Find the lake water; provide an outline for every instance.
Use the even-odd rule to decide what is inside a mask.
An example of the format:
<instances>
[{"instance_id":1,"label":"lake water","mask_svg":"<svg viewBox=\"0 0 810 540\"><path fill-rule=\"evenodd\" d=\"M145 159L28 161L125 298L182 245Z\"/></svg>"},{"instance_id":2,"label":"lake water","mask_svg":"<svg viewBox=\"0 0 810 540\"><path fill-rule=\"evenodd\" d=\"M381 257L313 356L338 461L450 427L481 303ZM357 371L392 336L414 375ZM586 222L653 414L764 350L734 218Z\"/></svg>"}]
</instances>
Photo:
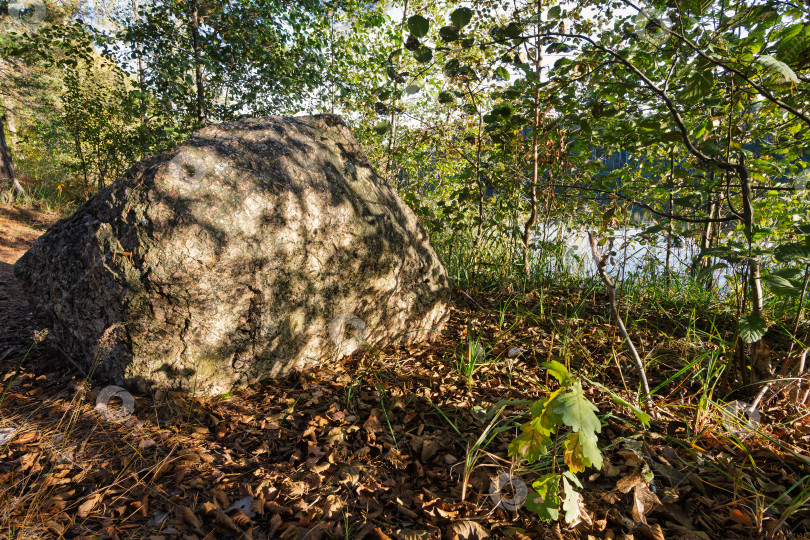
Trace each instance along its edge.
<instances>
[{"instance_id":1,"label":"lake water","mask_svg":"<svg viewBox=\"0 0 810 540\"><path fill-rule=\"evenodd\" d=\"M635 227L615 229L612 235L595 236L596 240L605 239L605 243L597 248L603 253L611 246L615 255L610 257L607 272L617 282L632 274L645 275L649 277L663 275L666 269L667 253L667 242L665 234L657 234L645 239L640 235L647 228ZM594 268L587 231L570 228L557 224L550 224L546 230L542 224L538 228L535 238L539 241L538 249L542 250L543 240L553 245L564 245L562 257L552 263L568 272L581 275L594 276ZM699 245L693 239L673 238L670 253L669 271L678 274L690 272L694 258L700 253ZM713 273L717 286L721 288L725 286L731 269L718 269Z\"/></svg>"}]
</instances>

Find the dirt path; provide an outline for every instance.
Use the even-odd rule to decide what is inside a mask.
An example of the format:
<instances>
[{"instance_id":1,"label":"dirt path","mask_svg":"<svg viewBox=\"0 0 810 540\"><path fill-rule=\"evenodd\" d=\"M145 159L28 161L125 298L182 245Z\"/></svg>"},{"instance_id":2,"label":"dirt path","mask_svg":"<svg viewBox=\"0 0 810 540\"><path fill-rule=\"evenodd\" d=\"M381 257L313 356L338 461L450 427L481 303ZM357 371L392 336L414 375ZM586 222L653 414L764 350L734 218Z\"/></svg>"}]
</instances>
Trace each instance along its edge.
<instances>
[{"instance_id":1,"label":"dirt path","mask_svg":"<svg viewBox=\"0 0 810 540\"><path fill-rule=\"evenodd\" d=\"M27 301L22 290L13 273L13 265L31 246L38 237L52 224L57 220L59 216L23 209L5 206L0 208L0 360L17 356L27 348L35 327Z\"/></svg>"}]
</instances>

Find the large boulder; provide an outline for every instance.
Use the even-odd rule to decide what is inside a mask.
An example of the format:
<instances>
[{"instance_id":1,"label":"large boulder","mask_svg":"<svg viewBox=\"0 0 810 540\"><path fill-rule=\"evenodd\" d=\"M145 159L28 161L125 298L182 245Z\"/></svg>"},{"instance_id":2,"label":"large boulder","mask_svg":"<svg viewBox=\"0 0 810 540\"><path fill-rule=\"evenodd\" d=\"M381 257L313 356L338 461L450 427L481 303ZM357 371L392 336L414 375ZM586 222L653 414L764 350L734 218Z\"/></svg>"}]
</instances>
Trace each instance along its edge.
<instances>
[{"instance_id":1,"label":"large boulder","mask_svg":"<svg viewBox=\"0 0 810 540\"><path fill-rule=\"evenodd\" d=\"M448 315L449 288L446 272L413 213L374 171L346 125L335 115L290 118L274 117L236 121L203 128L174 150L143 161L45 233L15 265L15 274L29 295L38 322L50 329L49 337L67 359L100 380L133 386L144 391L158 387L182 389L200 395L215 395L263 379L339 358L363 344L415 343L439 334Z\"/></svg>"}]
</instances>

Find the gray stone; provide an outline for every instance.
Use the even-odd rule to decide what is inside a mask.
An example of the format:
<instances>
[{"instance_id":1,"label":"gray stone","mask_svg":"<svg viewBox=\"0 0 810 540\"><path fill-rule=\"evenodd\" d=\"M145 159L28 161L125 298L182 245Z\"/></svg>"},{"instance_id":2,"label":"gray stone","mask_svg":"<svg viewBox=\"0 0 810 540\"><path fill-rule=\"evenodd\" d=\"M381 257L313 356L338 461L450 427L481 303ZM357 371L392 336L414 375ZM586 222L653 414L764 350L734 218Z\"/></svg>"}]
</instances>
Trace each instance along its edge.
<instances>
[{"instance_id":1,"label":"gray stone","mask_svg":"<svg viewBox=\"0 0 810 540\"><path fill-rule=\"evenodd\" d=\"M357 142L339 116L323 115L297 118L274 117L236 121L204 128L174 150L145 160L46 232L15 265L15 274L28 294L38 322L50 329L49 339L74 363L100 380L141 389L175 388L201 395L215 395L261 380L334 360L366 344L415 343L438 335L447 319L449 290L446 273L413 213L372 169Z\"/></svg>"}]
</instances>

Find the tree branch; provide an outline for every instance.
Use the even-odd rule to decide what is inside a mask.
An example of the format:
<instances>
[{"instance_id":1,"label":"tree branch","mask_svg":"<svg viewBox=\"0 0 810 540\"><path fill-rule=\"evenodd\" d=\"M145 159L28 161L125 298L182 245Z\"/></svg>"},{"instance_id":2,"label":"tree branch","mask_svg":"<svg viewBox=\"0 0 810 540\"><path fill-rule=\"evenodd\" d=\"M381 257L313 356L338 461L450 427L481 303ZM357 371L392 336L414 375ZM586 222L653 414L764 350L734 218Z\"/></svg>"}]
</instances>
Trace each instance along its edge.
<instances>
[{"instance_id":1,"label":"tree branch","mask_svg":"<svg viewBox=\"0 0 810 540\"><path fill-rule=\"evenodd\" d=\"M571 186L560 184L555 184L551 187L558 187L566 189L577 189L613 195L632 204L635 204L661 217L689 223L705 224L706 223L720 223L733 221L739 218L736 216L728 216L720 218L692 218L676 214L669 213L657 210L646 204L617 192L582 186Z\"/></svg>"},{"instance_id":2,"label":"tree branch","mask_svg":"<svg viewBox=\"0 0 810 540\"><path fill-rule=\"evenodd\" d=\"M626 344L638 368L644 394L644 401L649 413L653 418L657 418L657 416L651 396L651 392L647 378L643 362L629 337L623 321L619 315L616 298L616 289L605 269L607 262L607 255L600 257L598 253L595 239L592 233L588 232L589 241L596 272L601 278L609 293L610 307L611 312L617 323L621 337Z\"/></svg>"},{"instance_id":3,"label":"tree branch","mask_svg":"<svg viewBox=\"0 0 810 540\"><path fill-rule=\"evenodd\" d=\"M706 53L684 35L669 28L664 28L658 21L651 17L642 9L638 7L628 0L621 0L626 4L636 10L659 28L669 33L688 45L697 54L715 65L720 67L740 77L761 95L784 110L789 112L798 118L810 125L810 116L791 106L775 96L763 86L753 80L740 70L733 66Z\"/></svg>"}]
</instances>

